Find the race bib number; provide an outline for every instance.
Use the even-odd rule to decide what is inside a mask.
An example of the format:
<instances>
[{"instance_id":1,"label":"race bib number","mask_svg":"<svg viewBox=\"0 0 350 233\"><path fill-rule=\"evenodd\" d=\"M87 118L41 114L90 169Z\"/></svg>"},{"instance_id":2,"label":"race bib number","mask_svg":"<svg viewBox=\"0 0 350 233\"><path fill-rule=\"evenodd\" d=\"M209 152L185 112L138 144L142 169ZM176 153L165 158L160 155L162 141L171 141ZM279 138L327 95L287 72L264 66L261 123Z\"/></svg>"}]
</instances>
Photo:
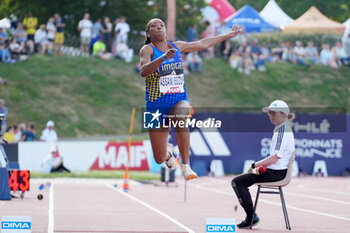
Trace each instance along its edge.
<instances>
[{"instance_id":1,"label":"race bib number","mask_svg":"<svg viewBox=\"0 0 350 233\"><path fill-rule=\"evenodd\" d=\"M163 76L160 77L159 82L159 88L161 93L166 93L170 94L175 93L183 93L184 91L184 81L185 83L184 75L182 74L176 74L174 70L171 74Z\"/></svg>"}]
</instances>

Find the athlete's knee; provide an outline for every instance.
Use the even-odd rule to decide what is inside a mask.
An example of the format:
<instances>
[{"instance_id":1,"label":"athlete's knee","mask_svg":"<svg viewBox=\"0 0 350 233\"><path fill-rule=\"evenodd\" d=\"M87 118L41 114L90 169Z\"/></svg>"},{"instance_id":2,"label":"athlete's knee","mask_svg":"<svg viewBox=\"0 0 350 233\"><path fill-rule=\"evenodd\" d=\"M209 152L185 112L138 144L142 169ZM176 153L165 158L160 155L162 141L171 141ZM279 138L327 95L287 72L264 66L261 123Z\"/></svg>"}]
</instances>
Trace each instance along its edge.
<instances>
[{"instance_id":1,"label":"athlete's knee","mask_svg":"<svg viewBox=\"0 0 350 233\"><path fill-rule=\"evenodd\" d=\"M157 164L162 164L165 160L165 158L161 156L154 156L154 158Z\"/></svg>"}]
</instances>

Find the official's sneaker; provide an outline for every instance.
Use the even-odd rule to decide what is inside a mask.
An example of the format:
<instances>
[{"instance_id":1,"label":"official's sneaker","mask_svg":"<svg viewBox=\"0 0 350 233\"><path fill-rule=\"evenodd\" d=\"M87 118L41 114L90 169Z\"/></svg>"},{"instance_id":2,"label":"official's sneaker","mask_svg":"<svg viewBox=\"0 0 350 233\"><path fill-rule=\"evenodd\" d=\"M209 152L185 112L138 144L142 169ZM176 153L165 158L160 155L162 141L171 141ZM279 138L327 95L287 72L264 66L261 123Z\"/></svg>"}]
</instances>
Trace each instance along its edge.
<instances>
[{"instance_id":1,"label":"official's sneaker","mask_svg":"<svg viewBox=\"0 0 350 233\"><path fill-rule=\"evenodd\" d=\"M241 229L248 228L250 227L251 221L252 220L248 220L247 218L239 224L236 226ZM258 224L260 220L257 214L255 214L255 215L252 226L254 226Z\"/></svg>"},{"instance_id":2,"label":"official's sneaker","mask_svg":"<svg viewBox=\"0 0 350 233\"><path fill-rule=\"evenodd\" d=\"M171 157L167 160L165 162L169 169L171 170L175 170L177 166L177 162L173 154L173 144L169 143L168 144L167 149L168 155L169 153Z\"/></svg>"},{"instance_id":3,"label":"official's sneaker","mask_svg":"<svg viewBox=\"0 0 350 233\"><path fill-rule=\"evenodd\" d=\"M189 164L183 164L182 166L183 174L185 179L188 180L194 179L198 177L196 173L192 170Z\"/></svg>"}]
</instances>

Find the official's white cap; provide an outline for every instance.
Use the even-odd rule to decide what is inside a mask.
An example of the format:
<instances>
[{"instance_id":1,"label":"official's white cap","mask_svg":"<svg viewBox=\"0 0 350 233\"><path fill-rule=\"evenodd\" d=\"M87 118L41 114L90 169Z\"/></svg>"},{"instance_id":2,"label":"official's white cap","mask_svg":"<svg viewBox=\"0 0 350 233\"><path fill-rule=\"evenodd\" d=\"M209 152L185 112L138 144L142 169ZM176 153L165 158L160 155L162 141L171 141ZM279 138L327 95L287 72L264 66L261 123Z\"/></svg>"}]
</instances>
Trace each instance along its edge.
<instances>
[{"instance_id":1,"label":"official's white cap","mask_svg":"<svg viewBox=\"0 0 350 233\"><path fill-rule=\"evenodd\" d=\"M54 122L50 120L50 121L47 122L47 127L54 127Z\"/></svg>"},{"instance_id":2,"label":"official's white cap","mask_svg":"<svg viewBox=\"0 0 350 233\"><path fill-rule=\"evenodd\" d=\"M290 113L290 111L288 106L284 101L280 100L274 100L268 107L264 107L263 106L262 111L266 113L270 111L279 112L283 112L287 117Z\"/></svg>"}]
</instances>

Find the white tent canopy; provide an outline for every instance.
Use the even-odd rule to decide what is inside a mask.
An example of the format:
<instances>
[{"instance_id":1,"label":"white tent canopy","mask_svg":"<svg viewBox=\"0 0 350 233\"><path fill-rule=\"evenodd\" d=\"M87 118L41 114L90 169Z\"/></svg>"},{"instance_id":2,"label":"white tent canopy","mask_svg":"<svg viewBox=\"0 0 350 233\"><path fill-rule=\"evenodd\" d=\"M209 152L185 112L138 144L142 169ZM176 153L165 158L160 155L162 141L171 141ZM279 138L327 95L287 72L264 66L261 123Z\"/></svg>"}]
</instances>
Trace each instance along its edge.
<instances>
[{"instance_id":1,"label":"white tent canopy","mask_svg":"<svg viewBox=\"0 0 350 233\"><path fill-rule=\"evenodd\" d=\"M282 28L286 25L294 21L294 20L285 13L278 5L275 0L269 0L269 1L260 13L261 17L269 23L272 24L277 27Z\"/></svg>"}]
</instances>

